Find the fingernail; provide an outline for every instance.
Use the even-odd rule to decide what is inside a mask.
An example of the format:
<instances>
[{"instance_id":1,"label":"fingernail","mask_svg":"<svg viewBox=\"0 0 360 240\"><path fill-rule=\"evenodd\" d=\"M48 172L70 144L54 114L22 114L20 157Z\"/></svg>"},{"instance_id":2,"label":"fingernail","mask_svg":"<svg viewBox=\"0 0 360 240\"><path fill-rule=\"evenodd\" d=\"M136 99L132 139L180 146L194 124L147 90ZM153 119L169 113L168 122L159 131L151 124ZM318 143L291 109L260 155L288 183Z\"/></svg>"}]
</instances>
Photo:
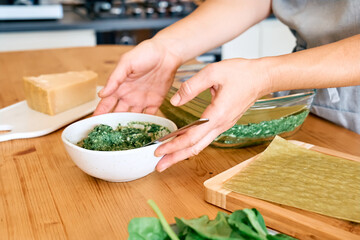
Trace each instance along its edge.
<instances>
[{"instance_id":1,"label":"fingernail","mask_svg":"<svg viewBox=\"0 0 360 240\"><path fill-rule=\"evenodd\" d=\"M104 88L102 89L98 92L98 96L101 96L103 94L104 90Z\"/></svg>"},{"instance_id":2,"label":"fingernail","mask_svg":"<svg viewBox=\"0 0 360 240\"><path fill-rule=\"evenodd\" d=\"M171 99L170 101L172 105L176 106L177 105L178 105L181 99L179 94L177 92Z\"/></svg>"},{"instance_id":3,"label":"fingernail","mask_svg":"<svg viewBox=\"0 0 360 240\"><path fill-rule=\"evenodd\" d=\"M164 154L160 153L155 152L155 157L159 157L164 156L162 155Z\"/></svg>"},{"instance_id":4,"label":"fingernail","mask_svg":"<svg viewBox=\"0 0 360 240\"><path fill-rule=\"evenodd\" d=\"M162 172L168 168L169 167L169 163L164 163L163 165L162 163L162 167L161 165L157 170L158 172Z\"/></svg>"},{"instance_id":5,"label":"fingernail","mask_svg":"<svg viewBox=\"0 0 360 240\"><path fill-rule=\"evenodd\" d=\"M160 157L164 155L162 152L157 150L157 152L156 150L154 154L156 157Z\"/></svg>"}]
</instances>

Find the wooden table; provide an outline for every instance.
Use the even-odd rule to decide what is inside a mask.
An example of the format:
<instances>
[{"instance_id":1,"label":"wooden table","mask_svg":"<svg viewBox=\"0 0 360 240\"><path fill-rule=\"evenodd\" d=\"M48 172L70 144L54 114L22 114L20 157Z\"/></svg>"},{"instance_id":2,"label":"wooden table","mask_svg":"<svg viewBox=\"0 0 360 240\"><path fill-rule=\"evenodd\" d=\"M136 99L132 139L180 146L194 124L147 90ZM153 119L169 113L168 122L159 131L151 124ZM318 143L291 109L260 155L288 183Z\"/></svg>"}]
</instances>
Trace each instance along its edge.
<instances>
[{"instance_id":1,"label":"wooden table","mask_svg":"<svg viewBox=\"0 0 360 240\"><path fill-rule=\"evenodd\" d=\"M127 239L127 224L133 217L156 216L145 201L152 199L156 202L169 222L174 222L174 217L194 218L206 214L212 219L220 209L205 202L203 182L221 172L251 157L265 149L264 145L240 149L223 149L208 147L197 156L181 162L162 173L155 172L141 179L126 183L110 183L90 177L77 168L65 151L60 137L63 128L46 136L30 139L14 140L0 143L0 239ZM0 53L0 109L25 99L22 84L22 76L77 70L92 69L100 74L100 83L104 83L116 64L119 58L130 47L112 46L100 46L102 47L80 48L18 52ZM310 115L305 122L302 129L290 138L360 156L360 135L354 133L314 116Z\"/></svg>"}]
</instances>

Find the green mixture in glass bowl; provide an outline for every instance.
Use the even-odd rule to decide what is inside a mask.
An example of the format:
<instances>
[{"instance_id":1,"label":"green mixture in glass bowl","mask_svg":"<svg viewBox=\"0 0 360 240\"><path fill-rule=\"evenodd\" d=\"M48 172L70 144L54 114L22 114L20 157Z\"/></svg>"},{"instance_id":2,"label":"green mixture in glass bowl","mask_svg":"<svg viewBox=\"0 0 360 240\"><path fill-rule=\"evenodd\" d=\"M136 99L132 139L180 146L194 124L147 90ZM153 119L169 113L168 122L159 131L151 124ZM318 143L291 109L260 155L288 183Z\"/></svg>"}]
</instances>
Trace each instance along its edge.
<instances>
[{"instance_id":1,"label":"green mixture in glass bowl","mask_svg":"<svg viewBox=\"0 0 360 240\"><path fill-rule=\"evenodd\" d=\"M312 102L315 95L315 90L299 90L296 93L281 97L268 96L255 102L255 104L249 108L234 126L217 137L211 144L219 147L244 147L263 143L271 140L277 135L284 137L292 136L302 125L309 113ZM170 102L171 98L179 88L185 77L181 78L175 78L174 84L171 88L160 109L165 116L174 122L179 128L199 118L205 109L211 103L211 95L209 89L203 92L189 102L179 107L172 106Z\"/></svg>"}]
</instances>

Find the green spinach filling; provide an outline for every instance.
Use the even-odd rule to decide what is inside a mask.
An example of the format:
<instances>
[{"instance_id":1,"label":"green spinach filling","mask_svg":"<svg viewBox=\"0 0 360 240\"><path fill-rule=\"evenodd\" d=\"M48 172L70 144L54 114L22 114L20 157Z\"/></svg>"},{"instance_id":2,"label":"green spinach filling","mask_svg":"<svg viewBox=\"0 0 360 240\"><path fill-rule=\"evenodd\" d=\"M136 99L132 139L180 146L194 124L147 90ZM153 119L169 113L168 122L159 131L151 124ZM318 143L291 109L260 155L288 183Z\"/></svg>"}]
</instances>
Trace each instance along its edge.
<instances>
[{"instance_id":1,"label":"green spinach filling","mask_svg":"<svg viewBox=\"0 0 360 240\"><path fill-rule=\"evenodd\" d=\"M158 125L153 123L145 122L130 122L124 127L120 123L116 129L114 129L110 126L103 124L98 125L90 132L86 138L85 138L76 144L81 147L89 150L104 151L113 151L126 150L138 148L169 133L170 133L169 129L163 126Z\"/></svg>"},{"instance_id":2,"label":"green spinach filling","mask_svg":"<svg viewBox=\"0 0 360 240\"><path fill-rule=\"evenodd\" d=\"M277 119L267 121L263 121L258 123L253 123L243 124L239 125L237 124L217 137L215 141L222 141L225 143L230 143L236 139L242 138L246 139L253 138L265 138L277 135L286 132L292 131L303 123L309 112L309 110L304 110L299 113Z\"/></svg>"}]
</instances>

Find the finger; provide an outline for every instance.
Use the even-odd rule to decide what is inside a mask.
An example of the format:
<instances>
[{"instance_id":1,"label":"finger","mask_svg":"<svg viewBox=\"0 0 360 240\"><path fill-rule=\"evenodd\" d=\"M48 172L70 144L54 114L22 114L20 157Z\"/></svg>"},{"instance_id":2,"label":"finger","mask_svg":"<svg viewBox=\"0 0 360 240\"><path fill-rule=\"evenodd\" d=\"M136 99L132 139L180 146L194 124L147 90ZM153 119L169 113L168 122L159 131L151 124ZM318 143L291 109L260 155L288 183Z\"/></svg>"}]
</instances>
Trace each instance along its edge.
<instances>
[{"instance_id":1,"label":"finger","mask_svg":"<svg viewBox=\"0 0 360 240\"><path fill-rule=\"evenodd\" d=\"M144 112L145 114L149 114L153 115L156 114L159 108L160 107L148 107L146 108L145 108Z\"/></svg>"},{"instance_id":2,"label":"finger","mask_svg":"<svg viewBox=\"0 0 360 240\"><path fill-rule=\"evenodd\" d=\"M183 83L181 85L179 90L174 95L171 99L170 101L174 106L178 106L184 104L192 99L205 90L212 87L214 83L210 80L209 75L209 67L206 67L199 72L195 75Z\"/></svg>"},{"instance_id":3,"label":"finger","mask_svg":"<svg viewBox=\"0 0 360 240\"><path fill-rule=\"evenodd\" d=\"M132 106L134 107L131 107L130 112L137 113L142 113L144 109L143 107L136 106Z\"/></svg>"},{"instance_id":4,"label":"finger","mask_svg":"<svg viewBox=\"0 0 360 240\"><path fill-rule=\"evenodd\" d=\"M116 97L110 96L102 99L101 99L94 112L94 116L102 114L107 113L113 110L114 107L118 101L118 99Z\"/></svg>"},{"instance_id":5,"label":"finger","mask_svg":"<svg viewBox=\"0 0 360 240\"><path fill-rule=\"evenodd\" d=\"M204 111L201 118L207 118L211 119L216 126L222 125L224 131L228 129L233 126L249 107L252 106L256 99L255 98L251 101L249 101L249 98L254 96L242 96L242 100L239 100L240 104L233 105L233 95L227 93L230 92L223 89L220 89L217 94L213 99L211 103Z\"/></svg>"},{"instance_id":6,"label":"finger","mask_svg":"<svg viewBox=\"0 0 360 240\"><path fill-rule=\"evenodd\" d=\"M232 117L227 110L220 101L220 104L216 104L212 103L207 107L201 117L209 119L208 122L190 129L185 133L175 138L171 141L160 146L156 149L155 154L156 156L160 156L178 151L183 148L190 147L194 145L207 135L210 132L215 129L219 129L219 131L224 131L231 127L236 121L236 117Z\"/></svg>"},{"instance_id":7,"label":"finger","mask_svg":"<svg viewBox=\"0 0 360 240\"><path fill-rule=\"evenodd\" d=\"M173 153L182 149L183 149L194 146L197 143L216 127L211 123L212 119L210 121L201 125L188 130L187 132L181 135L176 137L169 142L163 144L156 149L155 154L157 156L162 156L164 155Z\"/></svg>"},{"instance_id":8,"label":"finger","mask_svg":"<svg viewBox=\"0 0 360 240\"><path fill-rule=\"evenodd\" d=\"M129 106L124 100L120 99L114 110L114 112L126 112L128 111L130 107Z\"/></svg>"},{"instance_id":9,"label":"finger","mask_svg":"<svg viewBox=\"0 0 360 240\"><path fill-rule=\"evenodd\" d=\"M103 98L108 96L115 92L117 90L121 83L123 83L128 75L129 72L131 72L130 66L126 61L121 59L118 64L117 66L109 78L105 86L99 93L99 97Z\"/></svg>"},{"instance_id":10,"label":"finger","mask_svg":"<svg viewBox=\"0 0 360 240\"><path fill-rule=\"evenodd\" d=\"M218 136L218 132L215 130L213 130L205 137L202 139L195 145L189 148L186 148L182 150L166 155L159 161L156 167L157 171L161 172L165 170L176 163L188 158L194 156L198 154L205 148Z\"/></svg>"}]
</instances>

